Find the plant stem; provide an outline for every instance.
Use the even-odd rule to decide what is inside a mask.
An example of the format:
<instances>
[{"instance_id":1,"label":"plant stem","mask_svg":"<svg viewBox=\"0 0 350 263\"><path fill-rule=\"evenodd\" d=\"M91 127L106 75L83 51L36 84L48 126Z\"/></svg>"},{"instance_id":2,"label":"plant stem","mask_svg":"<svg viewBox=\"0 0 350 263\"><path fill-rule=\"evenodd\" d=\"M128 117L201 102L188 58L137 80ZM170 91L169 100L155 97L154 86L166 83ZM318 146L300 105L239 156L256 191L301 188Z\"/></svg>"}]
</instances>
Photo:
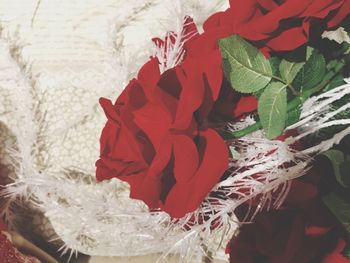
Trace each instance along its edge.
<instances>
[{"instance_id":1,"label":"plant stem","mask_svg":"<svg viewBox=\"0 0 350 263\"><path fill-rule=\"evenodd\" d=\"M235 138L239 138L256 131L262 128L262 125L260 121L256 122L256 123L241 130L236 131L231 133L231 135Z\"/></svg>"},{"instance_id":2,"label":"plant stem","mask_svg":"<svg viewBox=\"0 0 350 263\"><path fill-rule=\"evenodd\" d=\"M289 82L289 84L283 80L283 79L273 75L272 78L280 82L281 82L287 86L285 87L288 87L291 91L294 96L299 96L302 94L296 90Z\"/></svg>"},{"instance_id":3,"label":"plant stem","mask_svg":"<svg viewBox=\"0 0 350 263\"><path fill-rule=\"evenodd\" d=\"M307 100L310 96L323 90L328 84L342 69L345 65L345 60L343 59L338 62L336 66L329 71L324 77L321 83L312 89L306 91L302 93L297 97L292 100L288 103L287 111L289 112L292 110L296 109L298 107ZM262 128L262 125L260 121L257 121L256 123L241 130L236 131L231 133L230 135L234 138L240 138L258 130Z\"/></svg>"}]
</instances>

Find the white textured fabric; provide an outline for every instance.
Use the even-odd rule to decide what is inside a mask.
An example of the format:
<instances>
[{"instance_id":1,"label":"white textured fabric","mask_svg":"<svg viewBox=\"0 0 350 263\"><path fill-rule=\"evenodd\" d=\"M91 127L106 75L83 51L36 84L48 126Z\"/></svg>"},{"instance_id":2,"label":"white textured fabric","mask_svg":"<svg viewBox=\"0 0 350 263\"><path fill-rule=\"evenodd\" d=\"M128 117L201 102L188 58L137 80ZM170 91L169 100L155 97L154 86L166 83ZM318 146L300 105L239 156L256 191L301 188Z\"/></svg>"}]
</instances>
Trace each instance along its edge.
<instances>
[{"instance_id":1,"label":"white textured fabric","mask_svg":"<svg viewBox=\"0 0 350 263\"><path fill-rule=\"evenodd\" d=\"M218 0L214 1L128 0L83 0L0 0L0 171L3 176L17 178L16 190L19 196L26 196L37 205L36 209L44 213L54 227L47 228L39 216L34 217L33 224L40 226L39 232L47 239L62 239L66 247L93 255L136 255L170 250L171 240L162 248L150 240L149 233L130 222L130 217L123 219L104 214L112 211L119 214L126 210L135 217L141 217L146 209L143 203L128 199L128 187L115 180L96 185L94 179L95 168L94 164L99 154L99 136L106 119L98 104L99 97L104 96L114 100L140 66L152 52L150 39L154 36L163 36L165 32L175 26L178 18L185 14L193 15L199 25L215 10L223 7L228 1ZM8 219L12 217L7 202L4 212ZM90 219L91 211L100 217ZM162 232L162 224L154 231ZM158 219L160 223L167 215L163 215ZM137 231L140 235L134 236Z\"/></svg>"}]
</instances>

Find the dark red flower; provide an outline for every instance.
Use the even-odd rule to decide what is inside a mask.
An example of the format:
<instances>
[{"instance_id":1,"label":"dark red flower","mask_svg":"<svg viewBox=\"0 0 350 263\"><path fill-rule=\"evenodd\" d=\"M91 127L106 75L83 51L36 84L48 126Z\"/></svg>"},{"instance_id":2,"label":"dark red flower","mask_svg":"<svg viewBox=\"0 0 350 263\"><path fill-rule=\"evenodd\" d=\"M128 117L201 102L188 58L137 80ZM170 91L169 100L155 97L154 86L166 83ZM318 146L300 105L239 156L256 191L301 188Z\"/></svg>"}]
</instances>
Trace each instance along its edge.
<instances>
[{"instance_id":1,"label":"dark red flower","mask_svg":"<svg viewBox=\"0 0 350 263\"><path fill-rule=\"evenodd\" d=\"M350 260L345 259L340 253L344 246L342 238L346 235L336 219L322 202L318 187L322 169L317 164L306 176L293 180L291 190L281 210L260 212L252 224L248 224L243 226L238 236L233 238L228 246L228 253L230 253L230 262L235 263L275 263L284 262L288 263L335 262L339 262L350 263ZM245 215L245 210L241 207L236 213L239 218ZM330 261L330 259L341 259L341 261Z\"/></svg>"},{"instance_id":2,"label":"dark red flower","mask_svg":"<svg viewBox=\"0 0 350 263\"><path fill-rule=\"evenodd\" d=\"M214 28L225 28L232 34L238 34L246 39L254 42L264 51L268 50L277 51L290 51L295 49L308 42L311 34L314 33L320 35L324 29L333 28L339 24L350 12L350 1L346 0L230 0L230 8L224 12L220 12L215 14L207 20L204 26L205 30L211 30Z\"/></svg>"},{"instance_id":3,"label":"dark red flower","mask_svg":"<svg viewBox=\"0 0 350 263\"><path fill-rule=\"evenodd\" d=\"M109 100L101 99L101 104L106 114L108 120L101 136L101 155L96 164L97 168L96 174L99 181L116 177L129 183L131 188L130 197L142 200L152 209L160 208L176 218L180 217L198 208L203 200L222 176L228 165L228 150L224 141L213 129L208 126L206 118L218 96L222 80L220 53L211 54L216 45L208 46L209 41L215 44L214 40L201 35L193 38L191 42L195 42L199 49L204 49L199 54L189 46L186 50L186 57L181 64L160 74L158 59L153 58L143 66L138 75L137 79L132 80L117 100L114 106Z\"/></svg>"},{"instance_id":4,"label":"dark red flower","mask_svg":"<svg viewBox=\"0 0 350 263\"><path fill-rule=\"evenodd\" d=\"M322 262L323 263L349 263L350 261L349 259L344 257L342 254L342 252L346 246L346 244L345 240L341 239L339 239L337 243L336 248L328 254L326 255Z\"/></svg>"},{"instance_id":5,"label":"dark red flower","mask_svg":"<svg viewBox=\"0 0 350 263\"><path fill-rule=\"evenodd\" d=\"M226 79L221 87L220 93L214 107L213 114L219 115L224 117L229 120L236 120L244 118L247 115L253 113L257 111L258 103L258 99L254 96L244 96L232 89L232 88Z\"/></svg>"},{"instance_id":6,"label":"dark red flower","mask_svg":"<svg viewBox=\"0 0 350 263\"><path fill-rule=\"evenodd\" d=\"M243 226L239 235L230 242L230 255L232 263L278 263L282 262L295 263L300 263L321 262L327 253L331 253L335 248L338 241L338 237L336 223L329 214L326 208L319 203L314 203L305 207L305 210L282 210L262 213L258 215L254 223L249 225Z\"/></svg>"}]
</instances>

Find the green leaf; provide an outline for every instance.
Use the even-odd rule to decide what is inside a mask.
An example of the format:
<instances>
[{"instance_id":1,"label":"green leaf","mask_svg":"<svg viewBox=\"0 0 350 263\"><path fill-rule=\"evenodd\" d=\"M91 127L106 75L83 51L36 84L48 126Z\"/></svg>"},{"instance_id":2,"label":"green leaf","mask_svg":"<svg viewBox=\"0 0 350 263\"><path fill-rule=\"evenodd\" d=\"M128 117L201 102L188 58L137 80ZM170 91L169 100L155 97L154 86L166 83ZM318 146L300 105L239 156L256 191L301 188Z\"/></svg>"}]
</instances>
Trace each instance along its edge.
<instances>
[{"instance_id":1,"label":"green leaf","mask_svg":"<svg viewBox=\"0 0 350 263\"><path fill-rule=\"evenodd\" d=\"M350 163L346 161L345 155L342 151L334 149L332 149L322 153L322 155L326 156L330 161L332 165L335 176L338 183L342 185L343 187L348 188L350 187L350 172L349 167Z\"/></svg>"},{"instance_id":2,"label":"green leaf","mask_svg":"<svg viewBox=\"0 0 350 263\"><path fill-rule=\"evenodd\" d=\"M339 74L333 78L328 84L324 90L323 88L323 92L325 92L340 86L346 83L344 80L344 76L341 74Z\"/></svg>"},{"instance_id":3,"label":"green leaf","mask_svg":"<svg viewBox=\"0 0 350 263\"><path fill-rule=\"evenodd\" d=\"M345 148L350 150L350 135L348 135L342 140L342 144L343 144ZM350 152L350 151L348 152L349 154Z\"/></svg>"},{"instance_id":4,"label":"green leaf","mask_svg":"<svg viewBox=\"0 0 350 263\"><path fill-rule=\"evenodd\" d=\"M285 127L287 116L287 96L286 85L280 82L273 82L268 85L259 99L258 108L258 112L260 119L261 123L268 139L273 139L280 135L283 131Z\"/></svg>"},{"instance_id":5,"label":"green leaf","mask_svg":"<svg viewBox=\"0 0 350 263\"><path fill-rule=\"evenodd\" d=\"M341 253L345 258L350 259L350 248L349 244L347 244Z\"/></svg>"},{"instance_id":6,"label":"green leaf","mask_svg":"<svg viewBox=\"0 0 350 263\"><path fill-rule=\"evenodd\" d=\"M315 87L321 82L325 74L326 70L326 63L325 59L322 54L321 54L316 50L309 47L307 51L306 62L304 65L298 72L292 84L294 88L295 88L301 92Z\"/></svg>"},{"instance_id":7,"label":"green leaf","mask_svg":"<svg viewBox=\"0 0 350 263\"><path fill-rule=\"evenodd\" d=\"M290 62L286 60L282 60L281 65L280 63L279 70L282 78L287 84L291 84L297 75L300 70L302 69L305 64L304 62L298 63Z\"/></svg>"},{"instance_id":8,"label":"green leaf","mask_svg":"<svg viewBox=\"0 0 350 263\"><path fill-rule=\"evenodd\" d=\"M341 182L343 186L350 189L350 161L346 161L341 164L340 165L340 170Z\"/></svg>"},{"instance_id":9,"label":"green leaf","mask_svg":"<svg viewBox=\"0 0 350 263\"><path fill-rule=\"evenodd\" d=\"M315 50L314 48L308 46L306 50L306 61L308 61L312 55Z\"/></svg>"},{"instance_id":10,"label":"green leaf","mask_svg":"<svg viewBox=\"0 0 350 263\"><path fill-rule=\"evenodd\" d=\"M272 70L272 75L275 76L280 77L280 73L279 69L281 61L281 59L277 57L271 57L269 60Z\"/></svg>"},{"instance_id":11,"label":"green leaf","mask_svg":"<svg viewBox=\"0 0 350 263\"><path fill-rule=\"evenodd\" d=\"M331 193L324 197L323 196L323 201L331 212L335 215L338 220L344 227L346 231L350 234L350 204L341 198L336 194L335 193Z\"/></svg>"},{"instance_id":12,"label":"green leaf","mask_svg":"<svg viewBox=\"0 0 350 263\"><path fill-rule=\"evenodd\" d=\"M234 35L227 38L220 40L219 43L220 48L223 59L223 67L225 75L234 89L242 93L252 93L264 88L272 79L272 69L269 60L265 58L263 54L255 47L247 42L237 35Z\"/></svg>"},{"instance_id":13,"label":"green leaf","mask_svg":"<svg viewBox=\"0 0 350 263\"><path fill-rule=\"evenodd\" d=\"M300 120L301 110L301 108L299 107L296 108L288 112L287 120L286 122L286 126L289 126L296 123Z\"/></svg>"}]
</instances>

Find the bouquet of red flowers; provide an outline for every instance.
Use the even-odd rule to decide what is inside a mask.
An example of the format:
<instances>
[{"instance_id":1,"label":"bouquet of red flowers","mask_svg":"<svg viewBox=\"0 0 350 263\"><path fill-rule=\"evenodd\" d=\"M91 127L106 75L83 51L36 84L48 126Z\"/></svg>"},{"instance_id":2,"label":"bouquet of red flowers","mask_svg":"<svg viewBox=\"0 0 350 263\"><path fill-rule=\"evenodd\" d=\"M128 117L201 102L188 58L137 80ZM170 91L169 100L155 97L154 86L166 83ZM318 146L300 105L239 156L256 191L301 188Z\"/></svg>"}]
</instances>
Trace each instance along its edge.
<instances>
[{"instance_id":1,"label":"bouquet of red flowers","mask_svg":"<svg viewBox=\"0 0 350 263\"><path fill-rule=\"evenodd\" d=\"M203 27L204 31L200 33L191 17L185 17L181 28L175 32L168 32L164 39L154 38L155 52L114 103L106 99L99 100L108 119L101 136L101 155L97 163L96 177L99 181L117 178L130 184L130 198L142 200L149 208L149 213L167 213L171 219L169 224L186 234L176 244L193 239L208 240L218 233L225 236L229 227L238 223L238 229L227 246L231 262L245 263L278 262L349 262L350 186L350 82L349 78L350 54L350 0L230 0L230 6L226 11L217 13L208 18ZM214 246L207 246L201 251L208 256L216 250ZM188 248L182 257L188 260L190 252Z\"/></svg>"}]
</instances>

